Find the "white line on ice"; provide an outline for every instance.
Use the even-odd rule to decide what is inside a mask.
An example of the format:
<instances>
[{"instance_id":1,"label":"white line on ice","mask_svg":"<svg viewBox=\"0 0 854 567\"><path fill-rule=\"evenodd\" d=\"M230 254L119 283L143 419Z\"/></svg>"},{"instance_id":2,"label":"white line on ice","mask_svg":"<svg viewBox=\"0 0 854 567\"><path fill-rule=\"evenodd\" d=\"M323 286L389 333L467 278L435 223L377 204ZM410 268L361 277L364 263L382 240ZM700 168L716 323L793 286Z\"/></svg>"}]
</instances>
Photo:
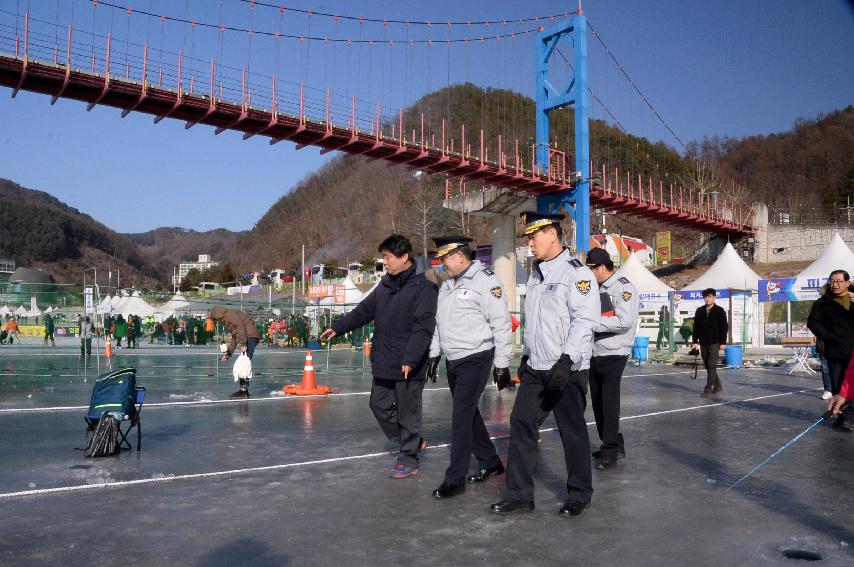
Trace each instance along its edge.
<instances>
[{"instance_id":1,"label":"white line on ice","mask_svg":"<svg viewBox=\"0 0 854 567\"><path fill-rule=\"evenodd\" d=\"M170 481L218 477L275 470L280 470L356 460L374 458L380 456L396 454L395 452L377 452L372 453L273 465L228 470L157 477L132 480L69 486L2 493L0 493L0 500L9 498L81 491L102 488L112 488L165 482ZM621 421L722 406L784 396L811 391L811 389L772 394L750 398L674 409L631 416L621 417ZM433 449L449 447L449 443L428 446L427 449ZM544 428L541 432L555 432L558 428ZM501 439L509 437L508 435L492 436L491 439ZM594 422L587 422L588 427L596 424Z\"/></svg>"},{"instance_id":2,"label":"white line on ice","mask_svg":"<svg viewBox=\"0 0 854 567\"><path fill-rule=\"evenodd\" d=\"M326 397L341 397L364 396L369 395L370 391L362 392L344 392L307 396L292 396L288 395L243 399L202 400L146 403L145 408L203 405L226 404L244 403L248 402L253 403L274 400ZM22 408L10 408L0 409L0 414L31 413L44 413L87 410L89 406L52 406L50 407ZM640 374L624 375L624 378L631 378L685 374L690 373L689 371L648 374ZM425 391L448 391L449 387L425 388ZM183 378L173 378L173 380L183 380ZM489 388L495 388L491 384Z\"/></svg>"}]
</instances>

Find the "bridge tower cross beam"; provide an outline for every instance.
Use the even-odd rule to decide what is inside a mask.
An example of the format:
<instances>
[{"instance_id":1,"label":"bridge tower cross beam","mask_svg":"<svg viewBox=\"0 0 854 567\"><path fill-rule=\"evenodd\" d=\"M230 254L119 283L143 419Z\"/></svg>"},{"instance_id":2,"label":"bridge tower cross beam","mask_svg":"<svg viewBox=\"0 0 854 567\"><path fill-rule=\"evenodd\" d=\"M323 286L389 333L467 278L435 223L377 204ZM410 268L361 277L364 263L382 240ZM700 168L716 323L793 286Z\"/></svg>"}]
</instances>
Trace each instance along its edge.
<instances>
[{"instance_id":1,"label":"bridge tower cross beam","mask_svg":"<svg viewBox=\"0 0 854 567\"><path fill-rule=\"evenodd\" d=\"M560 193L538 197L536 206L540 212L554 212L562 208L575 220L576 252L585 252L589 249L590 235L590 189L589 110L587 59L587 22L580 8L572 18L555 26L540 30L536 40L536 161L542 175L547 174L549 169L549 115L551 111L573 106L575 113L575 169L571 176L572 189ZM549 81L549 63L560 40L565 37L572 45L574 75L566 88L559 92Z\"/></svg>"}]
</instances>

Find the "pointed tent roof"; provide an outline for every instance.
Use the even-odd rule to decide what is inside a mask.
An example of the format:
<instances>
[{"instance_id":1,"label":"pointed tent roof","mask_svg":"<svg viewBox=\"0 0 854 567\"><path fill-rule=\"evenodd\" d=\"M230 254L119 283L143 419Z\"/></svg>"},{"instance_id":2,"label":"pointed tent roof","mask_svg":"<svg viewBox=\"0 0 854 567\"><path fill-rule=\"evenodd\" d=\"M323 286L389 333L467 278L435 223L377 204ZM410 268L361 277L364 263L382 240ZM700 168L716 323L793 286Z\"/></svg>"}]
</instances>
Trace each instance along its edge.
<instances>
[{"instance_id":1,"label":"pointed tent roof","mask_svg":"<svg viewBox=\"0 0 854 567\"><path fill-rule=\"evenodd\" d=\"M180 294L175 294L172 298L162 305L156 308L158 312L168 315L173 315L175 312L187 310L192 304L188 301L186 297Z\"/></svg>"},{"instance_id":2,"label":"pointed tent roof","mask_svg":"<svg viewBox=\"0 0 854 567\"><path fill-rule=\"evenodd\" d=\"M21 305L14 311L15 315L17 315L22 316L27 314L27 309L22 305Z\"/></svg>"},{"instance_id":3,"label":"pointed tent roof","mask_svg":"<svg viewBox=\"0 0 854 567\"><path fill-rule=\"evenodd\" d=\"M816 277L827 278L832 270L842 269L847 271L851 274L854 269L854 253L849 247L838 233L836 233L830 243L815 261L798 274L799 278Z\"/></svg>"},{"instance_id":4,"label":"pointed tent roof","mask_svg":"<svg viewBox=\"0 0 854 567\"><path fill-rule=\"evenodd\" d=\"M343 280L342 284L345 289L345 303L350 305L359 303L364 297L364 293L358 289L352 280L349 275Z\"/></svg>"},{"instance_id":5,"label":"pointed tent roof","mask_svg":"<svg viewBox=\"0 0 854 567\"><path fill-rule=\"evenodd\" d=\"M0 310L0 315L6 315L12 313L12 309L11 311L8 306L4 304Z\"/></svg>"},{"instance_id":6,"label":"pointed tent roof","mask_svg":"<svg viewBox=\"0 0 854 567\"><path fill-rule=\"evenodd\" d=\"M156 309L146 302L142 297L136 296L124 298L124 300L113 311L125 317L130 314L142 317L146 317L155 313Z\"/></svg>"},{"instance_id":7,"label":"pointed tent roof","mask_svg":"<svg viewBox=\"0 0 854 567\"><path fill-rule=\"evenodd\" d=\"M724 249L711 267L700 277L683 288L683 290L700 290L708 288L723 289L727 288L757 290L760 277L741 259L731 244L727 243Z\"/></svg>"},{"instance_id":8,"label":"pointed tent roof","mask_svg":"<svg viewBox=\"0 0 854 567\"><path fill-rule=\"evenodd\" d=\"M112 305L112 298L110 295L106 295L101 301L99 304L100 306L111 305Z\"/></svg>"},{"instance_id":9,"label":"pointed tent roof","mask_svg":"<svg viewBox=\"0 0 854 567\"><path fill-rule=\"evenodd\" d=\"M623 265L616 273L618 276L627 278L635 287L638 292L654 292L665 293L674 290L672 288L660 280L642 264L636 254L630 254L628 258Z\"/></svg>"}]
</instances>

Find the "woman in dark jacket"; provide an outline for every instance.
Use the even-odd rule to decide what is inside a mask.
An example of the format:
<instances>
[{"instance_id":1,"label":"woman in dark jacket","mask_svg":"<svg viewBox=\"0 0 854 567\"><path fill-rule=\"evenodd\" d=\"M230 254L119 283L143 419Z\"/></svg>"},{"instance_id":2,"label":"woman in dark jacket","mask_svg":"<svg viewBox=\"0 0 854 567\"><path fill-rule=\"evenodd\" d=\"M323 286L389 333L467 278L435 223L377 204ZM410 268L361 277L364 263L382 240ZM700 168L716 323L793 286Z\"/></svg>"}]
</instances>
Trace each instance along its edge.
<instances>
[{"instance_id":1,"label":"woman in dark jacket","mask_svg":"<svg viewBox=\"0 0 854 567\"><path fill-rule=\"evenodd\" d=\"M832 394L838 394L844 379L844 375L854 348L854 308L852 308L852 297L854 297L854 288L851 284L849 274L843 270L835 270L830 275L828 283L830 287L829 292L821 296L813 305L807 321L808 328L823 344L823 355L826 359L831 380ZM854 407L849 407L838 419L834 426L849 431L854 430Z\"/></svg>"},{"instance_id":2,"label":"woman in dark jacket","mask_svg":"<svg viewBox=\"0 0 854 567\"><path fill-rule=\"evenodd\" d=\"M379 247L387 272L373 291L352 311L321 334L321 339L330 339L361 327L371 321L375 322L371 353L373 380L370 398L370 406L385 435L391 440L399 443L400 450L390 474L391 478L402 478L418 473L419 453L426 444L421 436L422 394L425 383L427 360L435 324L438 290L436 285L418 272L412 258L412 243L402 235L390 235Z\"/></svg>"}]
</instances>

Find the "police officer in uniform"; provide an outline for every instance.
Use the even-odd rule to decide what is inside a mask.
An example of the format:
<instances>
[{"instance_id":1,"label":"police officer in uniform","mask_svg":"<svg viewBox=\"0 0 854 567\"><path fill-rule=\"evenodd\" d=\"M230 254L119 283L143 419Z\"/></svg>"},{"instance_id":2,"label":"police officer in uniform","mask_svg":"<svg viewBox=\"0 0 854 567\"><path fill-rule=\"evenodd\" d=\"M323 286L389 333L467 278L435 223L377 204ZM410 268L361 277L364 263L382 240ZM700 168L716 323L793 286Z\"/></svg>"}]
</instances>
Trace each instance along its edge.
<instances>
[{"instance_id":1,"label":"police officer in uniform","mask_svg":"<svg viewBox=\"0 0 854 567\"><path fill-rule=\"evenodd\" d=\"M565 454L568 498L558 513L563 517L579 517L590 504L593 491L589 439L584 416L594 329L600 318L600 303L597 283L589 268L571 256L562 243L561 214L543 214L528 212L522 214L524 231L535 260L527 285L525 304L525 326L522 362L519 371L520 383L511 417L511 436L507 468L505 499L491 506L492 512L502 514L534 510L534 492L533 473L538 457L539 427L550 412L554 412Z\"/></svg>"},{"instance_id":2,"label":"police officer in uniform","mask_svg":"<svg viewBox=\"0 0 854 567\"><path fill-rule=\"evenodd\" d=\"M496 452L478 408L478 404L492 370L493 379L500 391L510 383L509 365L513 358L511 343L511 321L506 298L500 282L493 272L476 260L471 260L470 238L462 236L448 236L434 239L437 247L436 258L440 259L449 277L441 286L438 297L437 322L430 349L430 358L427 376L435 382L441 353L445 353L448 380L453 399L451 457L442 484L433 492L433 496L440 499L453 497L465 491L466 483L482 482L494 475L503 474L504 468ZM479 464L478 473L465 478L473 452Z\"/></svg>"},{"instance_id":3,"label":"police officer in uniform","mask_svg":"<svg viewBox=\"0 0 854 567\"><path fill-rule=\"evenodd\" d=\"M590 370L590 394L601 446L592 456L598 459L595 466L599 470L606 470L616 466L617 458L625 457L624 440L619 430L620 394L620 382L634 341L638 316L638 296L634 285L626 278L615 275L613 263L608 252L601 248L594 248L587 253L586 264L591 270L600 286L601 318L599 323L594 329L594 340Z\"/></svg>"}]
</instances>

